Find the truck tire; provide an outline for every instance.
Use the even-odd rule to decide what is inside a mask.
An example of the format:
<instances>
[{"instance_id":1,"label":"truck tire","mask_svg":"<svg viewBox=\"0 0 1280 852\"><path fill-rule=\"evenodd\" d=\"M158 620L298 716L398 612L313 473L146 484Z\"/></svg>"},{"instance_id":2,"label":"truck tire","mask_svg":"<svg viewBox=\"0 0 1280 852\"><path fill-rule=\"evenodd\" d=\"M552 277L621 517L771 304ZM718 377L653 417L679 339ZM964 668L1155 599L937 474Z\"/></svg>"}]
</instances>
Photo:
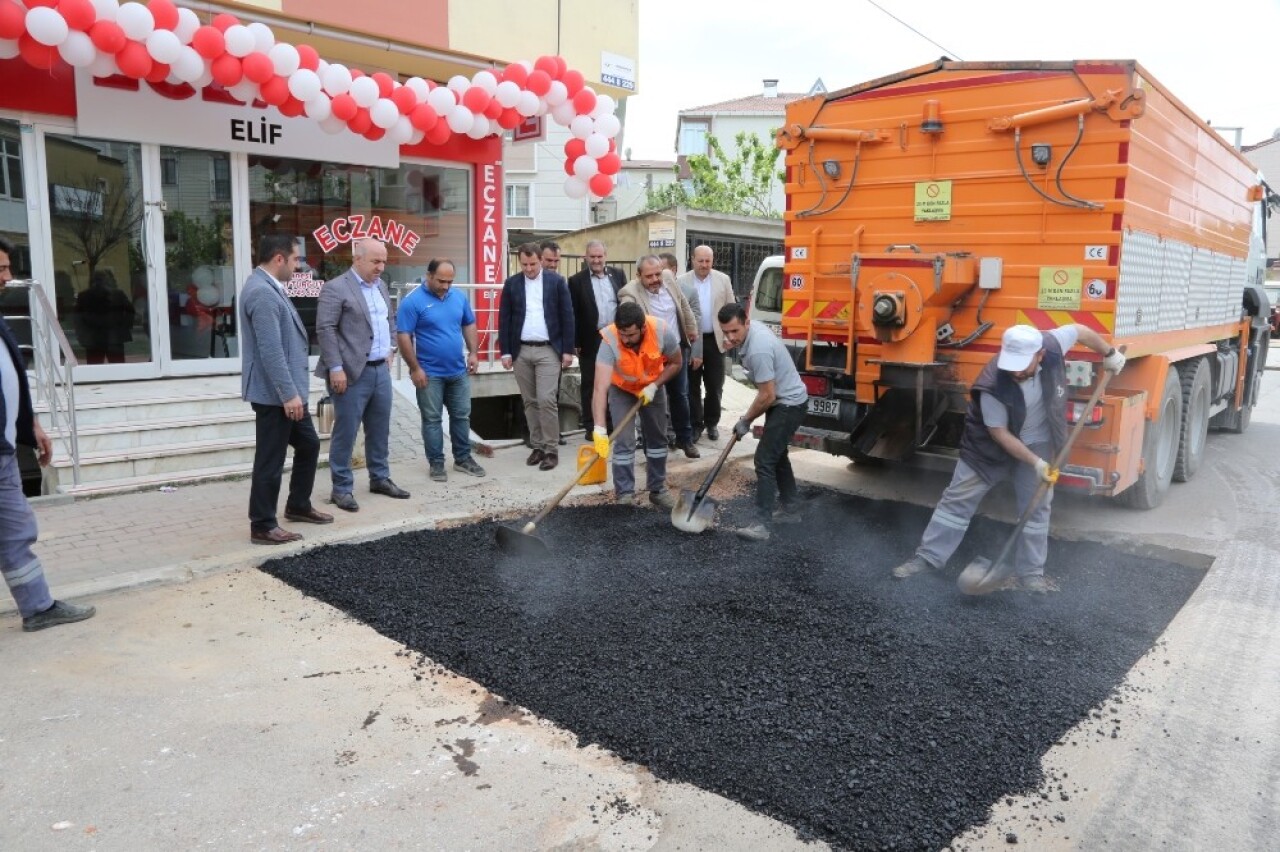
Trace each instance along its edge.
<instances>
[{"instance_id":1,"label":"truck tire","mask_svg":"<svg viewBox=\"0 0 1280 852\"><path fill-rule=\"evenodd\" d=\"M1182 397L1182 418L1179 444L1172 478L1179 482L1190 481L1200 466L1204 456L1208 431L1211 394L1211 368L1203 357L1179 365Z\"/></svg>"},{"instance_id":2,"label":"truck tire","mask_svg":"<svg viewBox=\"0 0 1280 852\"><path fill-rule=\"evenodd\" d=\"M1167 374L1157 418L1148 424L1144 432L1142 453L1143 471L1136 482L1118 496L1119 502L1136 509L1153 509L1161 504L1171 484L1177 456L1182 419L1182 391L1180 378L1176 369L1170 368Z\"/></svg>"}]
</instances>

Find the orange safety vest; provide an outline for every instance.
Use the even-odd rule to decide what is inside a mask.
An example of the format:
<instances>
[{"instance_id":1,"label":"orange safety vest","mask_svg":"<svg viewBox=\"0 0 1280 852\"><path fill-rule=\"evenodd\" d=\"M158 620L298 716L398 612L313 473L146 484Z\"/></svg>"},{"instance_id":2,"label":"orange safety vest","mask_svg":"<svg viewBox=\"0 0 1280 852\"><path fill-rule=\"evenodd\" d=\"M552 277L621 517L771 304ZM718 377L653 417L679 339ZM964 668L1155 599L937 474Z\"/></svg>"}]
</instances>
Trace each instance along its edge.
<instances>
[{"instance_id":1,"label":"orange safety vest","mask_svg":"<svg viewBox=\"0 0 1280 852\"><path fill-rule=\"evenodd\" d=\"M646 317L644 334L638 350L634 350L620 342L616 324L611 324L600 331L604 342L611 344L618 353L618 361L614 366L611 382L625 392L638 396L643 388L657 380L668 362L661 350L661 342L665 329L665 323L653 317Z\"/></svg>"}]
</instances>

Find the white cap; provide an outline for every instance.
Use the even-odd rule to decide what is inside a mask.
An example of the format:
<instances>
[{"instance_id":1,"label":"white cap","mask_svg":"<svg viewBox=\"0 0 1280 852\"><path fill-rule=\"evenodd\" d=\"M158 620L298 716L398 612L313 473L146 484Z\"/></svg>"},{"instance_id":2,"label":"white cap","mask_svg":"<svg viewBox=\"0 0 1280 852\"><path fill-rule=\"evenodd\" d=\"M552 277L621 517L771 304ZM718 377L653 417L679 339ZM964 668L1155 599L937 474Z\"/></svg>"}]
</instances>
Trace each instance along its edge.
<instances>
[{"instance_id":1,"label":"white cap","mask_svg":"<svg viewBox=\"0 0 1280 852\"><path fill-rule=\"evenodd\" d=\"M1031 325L1017 325L1005 330L1002 340L1002 345L997 364L998 369L1014 372L1025 370L1030 364L1034 357L1043 347L1043 334Z\"/></svg>"}]
</instances>

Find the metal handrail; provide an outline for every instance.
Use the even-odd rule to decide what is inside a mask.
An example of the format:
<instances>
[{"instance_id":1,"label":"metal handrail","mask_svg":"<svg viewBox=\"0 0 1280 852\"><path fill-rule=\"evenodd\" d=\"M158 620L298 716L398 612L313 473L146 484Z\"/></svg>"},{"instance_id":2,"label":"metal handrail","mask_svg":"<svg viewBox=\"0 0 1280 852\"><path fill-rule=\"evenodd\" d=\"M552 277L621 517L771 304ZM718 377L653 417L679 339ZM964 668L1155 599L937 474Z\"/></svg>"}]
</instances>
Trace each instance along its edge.
<instances>
[{"instance_id":1,"label":"metal handrail","mask_svg":"<svg viewBox=\"0 0 1280 852\"><path fill-rule=\"evenodd\" d=\"M498 316L502 285L490 283L483 284L455 282L451 287L466 293L470 305L476 316L478 337L478 355L481 373L500 369L501 354L498 339ZM416 282L392 283L389 288L391 294L393 315L398 308L399 302L420 284ZM397 379L403 366L398 358L397 363Z\"/></svg>"},{"instance_id":2,"label":"metal handrail","mask_svg":"<svg viewBox=\"0 0 1280 852\"><path fill-rule=\"evenodd\" d=\"M25 287L29 292L29 320L32 332L35 381L35 401L43 402L48 406L51 431L60 436L71 460L73 484L80 485L80 459L76 418L74 371L78 361L42 286L34 280L8 282L8 287ZM60 351L61 359L54 353Z\"/></svg>"}]
</instances>

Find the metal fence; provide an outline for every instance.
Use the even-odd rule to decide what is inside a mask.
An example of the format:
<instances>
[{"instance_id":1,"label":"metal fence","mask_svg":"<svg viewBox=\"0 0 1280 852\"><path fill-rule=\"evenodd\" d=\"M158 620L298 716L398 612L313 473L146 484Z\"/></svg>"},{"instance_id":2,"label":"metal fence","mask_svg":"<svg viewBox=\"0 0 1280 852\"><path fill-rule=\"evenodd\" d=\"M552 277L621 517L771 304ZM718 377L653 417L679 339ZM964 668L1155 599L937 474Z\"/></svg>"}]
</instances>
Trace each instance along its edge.
<instances>
[{"instance_id":1,"label":"metal fence","mask_svg":"<svg viewBox=\"0 0 1280 852\"><path fill-rule=\"evenodd\" d=\"M567 279L578 272L587 268L585 255L561 253L558 272ZM617 268L623 271L628 282L635 278L635 260L621 261L610 258L606 262L608 266ZM512 275L520 271L518 250L511 250L508 255L508 275Z\"/></svg>"},{"instance_id":2,"label":"metal fence","mask_svg":"<svg viewBox=\"0 0 1280 852\"><path fill-rule=\"evenodd\" d=\"M745 302L749 296L756 272L765 258L783 253L783 242L731 237L692 232L687 232L686 256L691 261L694 247L706 244L714 253L714 268L730 275L738 301Z\"/></svg>"}]
</instances>

